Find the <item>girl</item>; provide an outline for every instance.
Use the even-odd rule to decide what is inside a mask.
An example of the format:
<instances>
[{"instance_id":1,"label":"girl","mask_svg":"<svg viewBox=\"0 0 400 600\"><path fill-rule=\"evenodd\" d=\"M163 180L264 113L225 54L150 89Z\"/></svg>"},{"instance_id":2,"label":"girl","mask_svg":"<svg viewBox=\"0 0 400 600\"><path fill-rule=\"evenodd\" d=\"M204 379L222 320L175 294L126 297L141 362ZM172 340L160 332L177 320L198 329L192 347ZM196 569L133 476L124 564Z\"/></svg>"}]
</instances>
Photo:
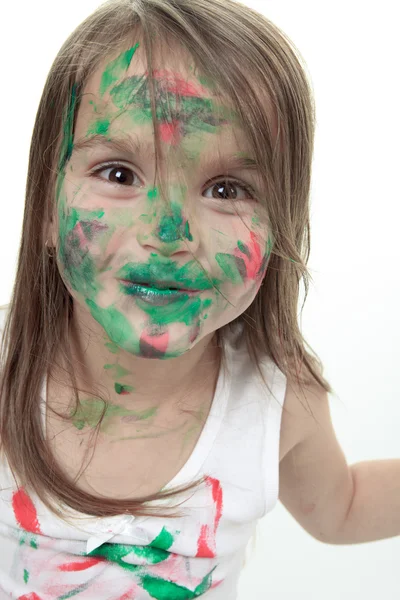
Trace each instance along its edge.
<instances>
[{"instance_id":1,"label":"girl","mask_svg":"<svg viewBox=\"0 0 400 600\"><path fill-rule=\"evenodd\" d=\"M277 503L279 462L281 466L280 498L309 533L328 543L349 504L350 478L345 459L333 435L327 405L328 386L319 361L307 351L297 321L299 282L308 283L309 197L314 129L314 109L311 90L296 52L282 32L262 15L231 0L112 0L102 5L71 34L53 63L42 95L32 138L22 239L13 296L3 319L1 401L0 542L11 562L0 569L0 590L14 598L169 599L233 599L247 543L257 523ZM334 508L327 514L315 501L313 510L298 509L312 495L296 497L289 455L320 426L332 457L331 481L344 481Z\"/></svg>"}]
</instances>

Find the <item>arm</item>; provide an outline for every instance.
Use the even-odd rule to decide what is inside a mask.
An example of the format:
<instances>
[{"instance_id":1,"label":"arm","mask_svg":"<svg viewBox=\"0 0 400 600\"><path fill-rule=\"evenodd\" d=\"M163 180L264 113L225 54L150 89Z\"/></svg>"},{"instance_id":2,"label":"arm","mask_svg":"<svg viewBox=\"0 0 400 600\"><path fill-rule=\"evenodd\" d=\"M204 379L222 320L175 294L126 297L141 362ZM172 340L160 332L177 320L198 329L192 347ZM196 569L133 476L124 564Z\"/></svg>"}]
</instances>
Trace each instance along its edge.
<instances>
[{"instance_id":1,"label":"arm","mask_svg":"<svg viewBox=\"0 0 400 600\"><path fill-rule=\"evenodd\" d=\"M294 518L313 538L325 543L332 543L339 528L346 518L353 496L353 477L343 452L337 440L332 424L327 393L317 385L306 387L304 396L295 382L288 380L287 390L284 407L291 414L283 416L283 426L291 422L298 423L295 437L297 442L280 463L279 499Z\"/></svg>"},{"instance_id":2,"label":"arm","mask_svg":"<svg viewBox=\"0 0 400 600\"><path fill-rule=\"evenodd\" d=\"M300 440L282 460L280 466L280 500L287 509L302 527L317 540L330 544L352 544L374 541L400 535L400 459L368 461L348 466L343 452L336 438L330 416L328 397L325 391L315 386L307 389L306 400L310 409L303 409L304 399L299 389L292 383L286 394L285 405L292 414L301 424L302 433L297 436ZM310 410L315 418L310 417Z\"/></svg>"},{"instance_id":3,"label":"arm","mask_svg":"<svg viewBox=\"0 0 400 600\"><path fill-rule=\"evenodd\" d=\"M354 464L350 467L353 476L354 486L354 495L346 518L336 533L333 543L338 544L364 543L394 537L400 535L400 459L389 459L361 462Z\"/></svg>"}]
</instances>

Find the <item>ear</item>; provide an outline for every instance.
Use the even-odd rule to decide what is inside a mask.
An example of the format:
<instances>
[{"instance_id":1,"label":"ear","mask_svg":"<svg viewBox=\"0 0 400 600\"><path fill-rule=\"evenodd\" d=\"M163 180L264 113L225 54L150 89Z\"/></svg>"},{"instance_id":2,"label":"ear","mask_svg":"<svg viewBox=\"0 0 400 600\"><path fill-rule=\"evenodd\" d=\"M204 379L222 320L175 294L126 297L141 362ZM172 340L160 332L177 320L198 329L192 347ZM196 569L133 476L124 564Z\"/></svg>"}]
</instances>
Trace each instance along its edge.
<instances>
[{"instance_id":1,"label":"ear","mask_svg":"<svg viewBox=\"0 0 400 600\"><path fill-rule=\"evenodd\" d=\"M57 246L58 236L56 223L55 218L52 218L50 222L47 226L45 230L46 235L45 236L45 241L47 241L48 248L49 247L56 248Z\"/></svg>"}]
</instances>

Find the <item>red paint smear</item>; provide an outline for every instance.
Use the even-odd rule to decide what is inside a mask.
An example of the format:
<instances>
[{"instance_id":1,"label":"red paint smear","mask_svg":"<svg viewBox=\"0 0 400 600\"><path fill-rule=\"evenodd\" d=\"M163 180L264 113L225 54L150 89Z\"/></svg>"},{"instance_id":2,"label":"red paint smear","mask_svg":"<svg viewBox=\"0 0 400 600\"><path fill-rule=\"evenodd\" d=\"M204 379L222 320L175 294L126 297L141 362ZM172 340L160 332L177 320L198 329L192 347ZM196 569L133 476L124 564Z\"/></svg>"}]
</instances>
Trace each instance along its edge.
<instances>
[{"instance_id":1,"label":"red paint smear","mask_svg":"<svg viewBox=\"0 0 400 600\"><path fill-rule=\"evenodd\" d=\"M84 570L96 565L101 562L105 562L106 559L93 557L90 557L83 562L76 562L66 563L58 566L58 570L65 572L72 571L76 572Z\"/></svg>"},{"instance_id":2,"label":"red paint smear","mask_svg":"<svg viewBox=\"0 0 400 600\"><path fill-rule=\"evenodd\" d=\"M88 241L87 239L81 223L79 221L75 226L73 230L75 234L76 234L79 240L79 244L81 249L86 248Z\"/></svg>"},{"instance_id":3,"label":"red paint smear","mask_svg":"<svg viewBox=\"0 0 400 600\"><path fill-rule=\"evenodd\" d=\"M146 343L157 350L163 353L167 350L169 342L169 338L170 336L168 331L162 334L158 335L151 335L145 331L141 335L140 340Z\"/></svg>"},{"instance_id":4,"label":"red paint smear","mask_svg":"<svg viewBox=\"0 0 400 600\"><path fill-rule=\"evenodd\" d=\"M236 248L234 252L235 256L240 257L245 263L247 275L248 279L256 279L256 278L261 266L263 258L261 254L261 250L254 232L250 232L251 241L247 245L249 249L250 253L250 258L245 254Z\"/></svg>"},{"instance_id":5,"label":"red paint smear","mask_svg":"<svg viewBox=\"0 0 400 600\"><path fill-rule=\"evenodd\" d=\"M14 513L17 521L24 530L34 533L42 533L40 529L40 525L38 521L36 509L32 501L23 488L13 494L12 503Z\"/></svg>"},{"instance_id":6,"label":"red paint smear","mask_svg":"<svg viewBox=\"0 0 400 600\"><path fill-rule=\"evenodd\" d=\"M213 529L213 531L209 525L202 525L198 541L198 549L196 557L201 557L214 558L216 555L216 546L215 537L217 529L222 513L222 489L219 480L210 477L206 477L206 484L212 487L212 495L216 510L215 515Z\"/></svg>"},{"instance_id":7,"label":"red paint smear","mask_svg":"<svg viewBox=\"0 0 400 600\"><path fill-rule=\"evenodd\" d=\"M193 82L188 82L179 75L167 70L153 70L153 78L157 80L161 80L161 82L164 86L165 91L175 94L179 94L183 96L191 96L196 97L209 95L209 92L204 87Z\"/></svg>"},{"instance_id":8,"label":"red paint smear","mask_svg":"<svg viewBox=\"0 0 400 600\"><path fill-rule=\"evenodd\" d=\"M129 591L125 593L116 600L134 600L134 599L136 596L131 595L136 591L138 591L138 587L137 586L133 586Z\"/></svg>"},{"instance_id":9,"label":"red paint smear","mask_svg":"<svg viewBox=\"0 0 400 600\"><path fill-rule=\"evenodd\" d=\"M174 120L170 123L164 122L159 125L160 136L163 141L164 142L173 146L178 145L181 140L182 136L181 129L181 124L179 120Z\"/></svg>"},{"instance_id":10,"label":"red paint smear","mask_svg":"<svg viewBox=\"0 0 400 600\"><path fill-rule=\"evenodd\" d=\"M39 596L34 592L31 593L22 595L18 597L17 600L42 600L40 596Z\"/></svg>"}]
</instances>

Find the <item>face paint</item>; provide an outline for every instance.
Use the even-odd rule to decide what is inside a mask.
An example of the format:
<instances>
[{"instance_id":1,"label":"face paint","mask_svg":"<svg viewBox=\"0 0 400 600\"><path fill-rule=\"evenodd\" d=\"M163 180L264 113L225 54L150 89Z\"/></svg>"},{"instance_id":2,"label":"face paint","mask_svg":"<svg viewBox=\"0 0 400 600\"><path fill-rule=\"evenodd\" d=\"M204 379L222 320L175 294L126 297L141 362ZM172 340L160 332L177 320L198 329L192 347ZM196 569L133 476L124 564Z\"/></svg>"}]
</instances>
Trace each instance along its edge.
<instances>
[{"instance_id":1,"label":"face paint","mask_svg":"<svg viewBox=\"0 0 400 600\"><path fill-rule=\"evenodd\" d=\"M147 358L168 358L180 356L205 336L239 316L253 300L265 271L268 260L266 221L254 199L224 200L222 195L207 197L204 184L219 175L218 158L211 154L218 147L221 154L235 149L237 156L247 156L232 132L238 121L236 113L214 94L212 81L165 70L154 70L157 121L160 129L163 150L174 151L168 165L172 166L168 205L164 204L153 184L152 159L119 154L103 145L75 154L71 140L72 98L65 130L64 154L72 169L58 188L59 253L58 258L63 279L75 300L84 305L106 333L105 346L110 353L117 355L119 349ZM136 45L99 70L86 87L76 121L75 137L79 140L88 139L94 134L112 141L121 133L141 142L152 140L152 124L148 74L137 64ZM110 163L130 169L135 175L130 186L93 176L89 171L106 161L110 170ZM133 392L114 364L113 381L117 395ZM174 166L186 171L184 187L175 176ZM214 173L204 173L204 156ZM176 163L178 149L183 161ZM141 186L134 184L135 177L141 180ZM219 192L226 183L218 181Z\"/></svg>"}]
</instances>

